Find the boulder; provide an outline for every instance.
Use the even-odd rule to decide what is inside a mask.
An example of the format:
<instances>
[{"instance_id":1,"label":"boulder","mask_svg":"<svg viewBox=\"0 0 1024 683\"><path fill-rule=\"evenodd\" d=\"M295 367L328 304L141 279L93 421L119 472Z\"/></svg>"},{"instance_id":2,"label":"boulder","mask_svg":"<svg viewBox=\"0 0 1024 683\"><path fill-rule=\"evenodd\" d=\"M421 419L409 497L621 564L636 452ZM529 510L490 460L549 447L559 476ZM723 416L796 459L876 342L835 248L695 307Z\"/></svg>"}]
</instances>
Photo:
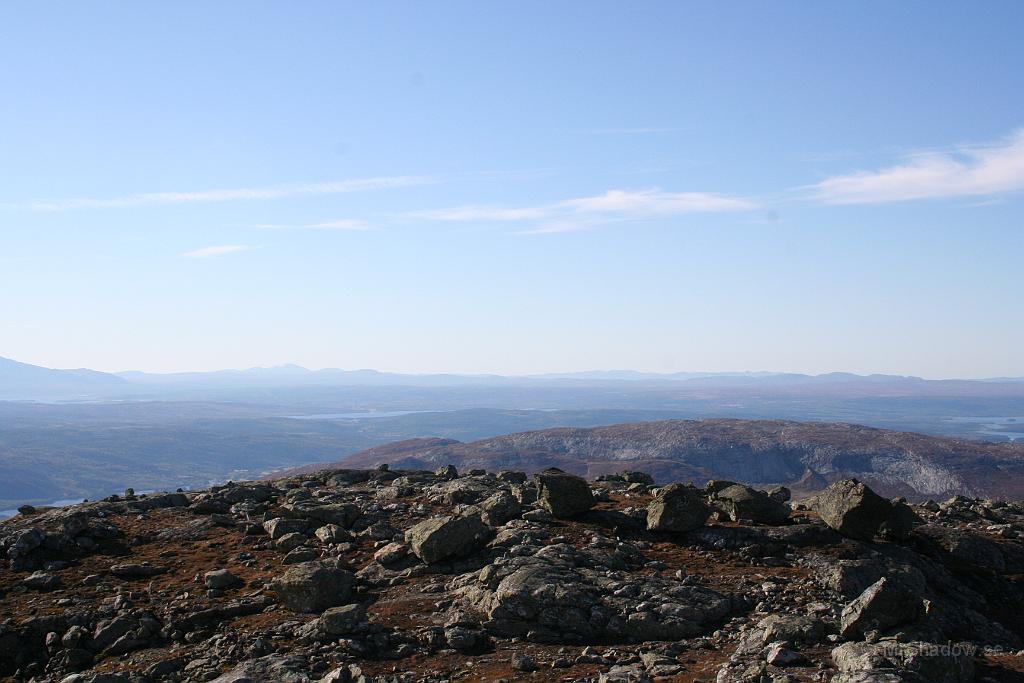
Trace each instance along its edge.
<instances>
[{"instance_id":1,"label":"boulder","mask_svg":"<svg viewBox=\"0 0 1024 683\"><path fill-rule=\"evenodd\" d=\"M447 558L470 553L482 544L488 533L488 528L476 514L464 516L446 516L433 518L415 525L406 531L405 540L414 554L427 564L432 564Z\"/></svg>"},{"instance_id":2,"label":"boulder","mask_svg":"<svg viewBox=\"0 0 1024 683\"><path fill-rule=\"evenodd\" d=\"M813 507L824 522L843 535L867 542L880 535L898 539L907 537L918 520L909 507L901 503L895 506L855 479L848 479L835 482L817 496Z\"/></svg>"},{"instance_id":3,"label":"boulder","mask_svg":"<svg viewBox=\"0 0 1024 683\"><path fill-rule=\"evenodd\" d=\"M883 577L869 587L859 596L843 608L840 623L840 635L846 639L861 639L869 631L883 632L893 627L914 622L924 615L925 609L923 598L918 588L892 577Z\"/></svg>"},{"instance_id":4,"label":"boulder","mask_svg":"<svg viewBox=\"0 0 1024 683\"><path fill-rule=\"evenodd\" d=\"M297 532L290 532L279 537L274 543L275 547L285 552L290 551L304 544L306 540L306 536L304 534Z\"/></svg>"},{"instance_id":5,"label":"boulder","mask_svg":"<svg viewBox=\"0 0 1024 683\"><path fill-rule=\"evenodd\" d=\"M647 507L647 526L649 530L682 533L702 527L711 513L711 509L707 504L703 493L698 489L682 484L671 484L659 490L657 495Z\"/></svg>"},{"instance_id":6,"label":"boulder","mask_svg":"<svg viewBox=\"0 0 1024 683\"><path fill-rule=\"evenodd\" d=\"M482 522L492 526L501 526L521 515L521 507L519 502L511 492L502 490L487 499L480 504Z\"/></svg>"},{"instance_id":7,"label":"boulder","mask_svg":"<svg viewBox=\"0 0 1024 683\"><path fill-rule=\"evenodd\" d=\"M287 534L294 533L301 533L305 532L307 524L304 520L283 518L275 518L264 522L263 526L266 532L270 535L271 539L276 541Z\"/></svg>"},{"instance_id":8,"label":"boulder","mask_svg":"<svg viewBox=\"0 0 1024 683\"><path fill-rule=\"evenodd\" d=\"M272 681L276 683L310 683L311 679L302 671L308 666L308 662L303 659L293 658L275 654L260 658L245 661L213 680L212 683L260 683Z\"/></svg>"},{"instance_id":9,"label":"boulder","mask_svg":"<svg viewBox=\"0 0 1024 683\"><path fill-rule=\"evenodd\" d=\"M281 604L292 611L302 613L317 613L329 608L348 603L351 597L355 577L351 572L318 562L307 562L291 566L283 575L273 579L272 586Z\"/></svg>"},{"instance_id":10,"label":"boulder","mask_svg":"<svg viewBox=\"0 0 1024 683\"><path fill-rule=\"evenodd\" d=\"M225 590L240 587L244 585L244 581L226 569L220 569L207 572L204 575L204 583L207 588L218 590Z\"/></svg>"},{"instance_id":11,"label":"boulder","mask_svg":"<svg viewBox=\"0 0 1024 683\"><path fill-rule=\"evenodd\" d=\"M316 538L322 543L326 545L336 544L346 542L352 539L350 534L339 526L335 524L327 524L317 529L315 533Z\"/></svg>"},{"instance_id":12,"label":"boulder","mask_svg":"<svg viewBox=\"0 0 1024 683\"><path fill-rule=\"evenodd\" d=\"M494 636L548 643L640 642L654 640L679 640L713 632L736 607L730 597L703 587L690 585L681 580L608 571L608 567L623 561L597 549L577 549L567 543L542 546L517 556L504 556L479 571L463 575L453 583L462 609L478 615L484 629Z\"/></svg>"},{"instance_id":13,"label":"boulder","mask_svg":"<svg viewBox=\"0 0 1024 683\"><path fill-rule=\"evenodd\" d=\"M458 478L459 476L457 469L454 465L449 464L436 470L435 476L441 479L448 480L453 480Z\"/></svg>"},{"instance_id":14,"label":"boulder","mask_svg":"<svg viewBox=\"0 0 1024 683\"><path fill-rule=\"evenodd\" d=\"M323 633L333 636L342 636L349 635L359 630L366 624L366 608L360 604L350 604L325 610L318 620L318 629Z\"/></svg>"},{"instance_id":15,"label":"boulder","mask_svg":"<svg viewBox=\"0 0 1024 683\"><path fill-rule=\"evenodd\" d=\"M760 524L776 525L786 523L791 509L785 504L763 492L741 484L736 484L718 491L715 495L715 499L718 505L729 517L732 521L747 520Z\"/></svg>"},{"instance_id":16,"label":"boulder","mask_svg":"<svg viewBox=\"0 0 1024 683\"><path fill-rule=\"evenodd\" d=\"M409 551L409 547L403 543L392 542L378 549L374 554L374 560L382 565L386 565L393 564L405 558Z\"/></svg>"},{"instance_id":17,"label":"boulder","mask_svg":"<svg viewBox=\"0 0 1024 683\"><path fill-rule=\"evenodd\" d=\"M566 473L556 468L551 468L534 475L538 490L538 500L555 518L565 518L583 514L592 508L596 502L588 484L585 480L577 476Z\"/></svg>"},{"instance_id":18,"label":"boulder","mask_svg":"<svg viewBox=\"0 0 1024 683\"><path fill-rule=\"evenodd\" d=\"M841 645L831 651L832 661L840 673L832 679L832 683L969 683L974 680L974 670L973 655L976 649L972 644L952 643L939 644L915 641L905 643L888 641L876 643L852 642Z\"/></svg>"},{"instance_id":19,"label":"boulder","mask_svg":"<svg viewBox=\"0 0 1024 683\"><path fill-rule=\"evenodd\" d=\"M28 588L44 592L55 590L61 587L62 583L61 577L58 575L37 570L22 580L22 584Z\"/></svg>"}]
</instances>

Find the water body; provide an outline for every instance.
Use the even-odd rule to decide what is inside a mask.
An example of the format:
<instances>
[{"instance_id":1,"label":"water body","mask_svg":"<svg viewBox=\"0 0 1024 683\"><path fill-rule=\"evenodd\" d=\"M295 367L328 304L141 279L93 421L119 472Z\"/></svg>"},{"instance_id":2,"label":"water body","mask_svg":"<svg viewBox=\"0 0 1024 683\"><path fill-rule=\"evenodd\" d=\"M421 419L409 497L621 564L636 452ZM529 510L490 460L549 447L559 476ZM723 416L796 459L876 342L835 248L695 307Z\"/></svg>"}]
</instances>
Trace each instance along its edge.
<instances>
[{"instance_id":1,"label":"water body","mask_svg":"<svg viewBox=\"0 0 1024 683\"><path fill-rule=\"evenodd\" d=\"M973 424L978 425L977 433L985 436L1005 438L1011 442L1024 441L1024 431L1020 431L1018 427L1024 427L1024 416L982 416L972 417L953 417L949 419L953 422Z\"/></svg>"}]
</instances>

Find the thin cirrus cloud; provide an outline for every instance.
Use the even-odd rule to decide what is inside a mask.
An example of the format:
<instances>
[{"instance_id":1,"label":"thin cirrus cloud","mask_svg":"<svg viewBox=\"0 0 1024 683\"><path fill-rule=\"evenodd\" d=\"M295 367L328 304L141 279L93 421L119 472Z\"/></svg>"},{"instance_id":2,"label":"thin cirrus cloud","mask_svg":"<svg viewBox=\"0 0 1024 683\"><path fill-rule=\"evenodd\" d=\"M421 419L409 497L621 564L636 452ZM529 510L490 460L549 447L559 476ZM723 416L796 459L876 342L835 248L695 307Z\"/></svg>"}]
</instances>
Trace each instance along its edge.
<instances>
[{"instance_id":1,"label":"thin cirrus cloud","mask_svg":"<svg viewBox=\"0 0 1024 683\"><path fill-rule=\"evenodd\" d=\"M250 250L252 248L247 245L219 245L217 246L212 246L196 249L182 254L183 257L190 258L211 258L233 253Z\"/></svg>"},{"instance_id":2,"label":"thin cirrus cloud","mask_svg":"<svg viewBox=\"0 0 1024 683\"><path fill-rule=\"evenodd\" d=\"M989 195L1024 190L1024 128L998 143L978 146L963 147L954 152L936 152L920 154L901 164L875 171L865 171L831 177L811 187L812 196L819 201L830 204L868 204L948 197Z\"/></svg>"},{"instance_id":3,"label":"thin cirrus cloud","mask_svg":"<svg viewBox=\"0 0 1024 683\"><path fill-rule=\"evenodd\" d=\"M612 190L600 195L569 199L539 206L514 208L479 205L468 205L439 210L413 212L410 217L441 221L522 222L533 222L537 225L517 232L525 234L538 234L582 230L606 223L639 220L693 213L744 211L756 208L757 204L747 199L719 194L698 192L665 192L657 188L636 191Z\"/></svg>"},{"instance_id":4,"label":"thin cirrus cloud","mask_svg":"<svg viewBox=\"0 0 1024 683\"><path fill-rule=\"evenodd\" d=\"M421 176L389 176L298 184L288 184L258 187L184 192L157 192L133 194L110 198L78 198L47 200L38 200L12 205L15 208L43 211L137 207L144 206L248 200L268 200L294 197L337 194L420 185L435 182L432 178Z\"/></svg>"},{"instance_id":5,"label":"thin cirrus cloud","mask_svg":"<svg viewBox=\"0 0 1024 683\"><path fill-rule=\"evenodd\" d=\"M373 229L371 225L365 221L354 219L343 219L331 221L308 224L257 224L250 227L268 230L312 230L335 231L360 231Z\"/></svg>"}]
</instances>

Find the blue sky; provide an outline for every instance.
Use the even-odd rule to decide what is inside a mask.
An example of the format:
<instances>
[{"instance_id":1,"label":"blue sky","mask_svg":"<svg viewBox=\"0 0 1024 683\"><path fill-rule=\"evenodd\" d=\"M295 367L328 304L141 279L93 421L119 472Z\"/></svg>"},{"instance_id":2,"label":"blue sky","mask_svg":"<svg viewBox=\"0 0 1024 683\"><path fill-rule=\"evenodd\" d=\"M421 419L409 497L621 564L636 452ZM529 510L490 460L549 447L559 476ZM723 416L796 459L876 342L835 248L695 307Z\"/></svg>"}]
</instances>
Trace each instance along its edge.
<instances>
[{"instance_id":1,"label":"blue sky","mask_svg":"<svg viewBox=\"0 0 1024 683\"><path fill-rule=\"evenodd\" d=\"M1024 375L1024 230L1024 52L1021 3L639 3L577 2L459 3L5 3L0 17L0 355L49 366L168 371L279 364L427 372L529 373L601 368L884 372L939 377Z\"/></svg>"}]
</instances>

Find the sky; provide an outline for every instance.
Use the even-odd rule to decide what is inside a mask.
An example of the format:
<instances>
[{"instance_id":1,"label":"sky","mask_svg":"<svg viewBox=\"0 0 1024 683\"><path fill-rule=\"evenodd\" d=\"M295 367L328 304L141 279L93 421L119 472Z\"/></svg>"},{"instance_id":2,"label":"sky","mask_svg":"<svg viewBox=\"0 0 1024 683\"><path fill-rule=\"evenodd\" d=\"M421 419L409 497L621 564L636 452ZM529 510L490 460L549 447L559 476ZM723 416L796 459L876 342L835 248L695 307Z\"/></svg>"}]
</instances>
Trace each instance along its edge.
<instances>
[{"instance_id":1,"label":"sky","mask_svg":"<svg viewBox=\"0 0 1024 683\"><path fill-rule=\"evenodd\" d=\"M1024 3L596 2L182 2L171 3L98 2L3 3L0 19L0 355L45 366L166 372L284 364L407 372L528 373L623 368L657 372L746 370L912 374L927 377L1024 376L1024 49Z\"/></svg>"}]
</instances>

